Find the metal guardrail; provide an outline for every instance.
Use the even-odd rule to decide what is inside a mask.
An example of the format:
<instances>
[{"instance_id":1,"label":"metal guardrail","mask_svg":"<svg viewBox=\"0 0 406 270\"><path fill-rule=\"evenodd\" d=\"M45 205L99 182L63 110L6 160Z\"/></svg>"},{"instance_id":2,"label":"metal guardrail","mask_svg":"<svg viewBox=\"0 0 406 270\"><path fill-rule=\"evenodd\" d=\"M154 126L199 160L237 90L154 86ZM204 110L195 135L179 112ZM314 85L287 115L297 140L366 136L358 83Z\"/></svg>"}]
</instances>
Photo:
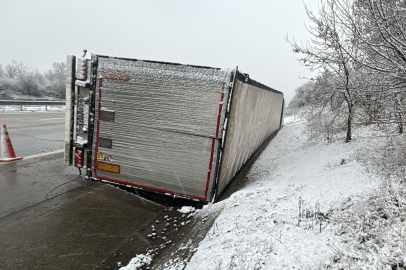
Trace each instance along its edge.
<instances>
[{"instance_id":1,"label":"metal guardrail","mask_svg":"<svg viewBox=\"0 0 406 270\"><path fill-rule=\"evenodd\" d=\"M65 100L43 100L37 99L39 100L21 99L0 99L0 105L65 105Z\"/></svg>"},{"instance_id":2,"label":"metal guardrail","mask_svg":"<svg viewBox=\"0 0 406 270\"><path fill-rule=\"evenodd\" d=\"M65 105L65 100L58 100L38 99L0 99L0 105L19 106L20 106L20 111L24 111L24 106L45 106L45 110L48 110L48 106L55 105Z\"/></svg>"}]
</instances>

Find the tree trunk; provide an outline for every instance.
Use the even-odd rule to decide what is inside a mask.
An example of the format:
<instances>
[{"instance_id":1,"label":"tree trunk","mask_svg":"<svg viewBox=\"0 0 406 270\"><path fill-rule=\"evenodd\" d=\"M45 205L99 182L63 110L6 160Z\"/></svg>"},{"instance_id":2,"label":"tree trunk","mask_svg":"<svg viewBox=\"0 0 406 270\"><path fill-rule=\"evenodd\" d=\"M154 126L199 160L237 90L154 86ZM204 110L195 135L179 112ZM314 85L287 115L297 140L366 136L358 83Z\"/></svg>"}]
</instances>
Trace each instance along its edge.
<instances>
[{"instance_id":1,"label":"tree trunk","mask_svg":"<svg viewBox=\"0 0 406 270\"><path fill-rule=\"evenodd\" d=\"M403 127L403 123L401 114L398 114L398 118L397 116L399 122L398 123L399 134L403 134L404 130Z\"/></svg>"},{"instance_id":2,"label":"tree trunk","mask_svg":"<svg viewBox=\"0 0 406 270\"><path fill-rule=\"evenodd\" d=\"M351 104L349 104L348 107L348 111L347 126L347 130L346 143L350 142L352 138L352 129L351 131L352 125L352 109L353 105Z\"/></svg>"}]
</instances>

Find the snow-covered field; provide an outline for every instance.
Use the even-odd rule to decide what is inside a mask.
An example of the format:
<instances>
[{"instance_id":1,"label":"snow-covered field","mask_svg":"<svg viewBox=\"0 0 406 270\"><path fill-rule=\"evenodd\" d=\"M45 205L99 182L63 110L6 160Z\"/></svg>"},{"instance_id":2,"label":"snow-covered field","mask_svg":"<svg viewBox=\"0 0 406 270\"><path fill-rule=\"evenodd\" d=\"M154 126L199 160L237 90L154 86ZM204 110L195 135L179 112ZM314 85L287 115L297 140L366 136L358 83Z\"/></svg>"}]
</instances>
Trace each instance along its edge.
<instances>
[{"instance_id":1,"label":"snow-covered field","mask_svg":"<svg viewBox=\"0 0 406 270\"><path fill-rule=\"evenodd\" d=\"M363 155L370 155L379 142L369 129L365 129L355 132L353 141L347 144L340 140L328 144L319 139L310 138L306 130L304 121L291 117L287 117L283 128L259 157L247 175L249 184L224 201L206 206L195 215L201 219L216 212L220 212L212 227L198 247L189 262L175 256L166 264L165 269L188 269L192 270L229 269L396 269L384 262L393 251L391 259L398 261L406 260L405 251L405 242L402 238L406 230L402 223L384 236L381 228L377 228L374 235L367 231L367 223L384 222L389 218L379 220L368 207L377 193L381 184L380 178L366 169ZM135 269L149 261L144 256L140 255L123 270Z\"/></svg>"}]
</instances>

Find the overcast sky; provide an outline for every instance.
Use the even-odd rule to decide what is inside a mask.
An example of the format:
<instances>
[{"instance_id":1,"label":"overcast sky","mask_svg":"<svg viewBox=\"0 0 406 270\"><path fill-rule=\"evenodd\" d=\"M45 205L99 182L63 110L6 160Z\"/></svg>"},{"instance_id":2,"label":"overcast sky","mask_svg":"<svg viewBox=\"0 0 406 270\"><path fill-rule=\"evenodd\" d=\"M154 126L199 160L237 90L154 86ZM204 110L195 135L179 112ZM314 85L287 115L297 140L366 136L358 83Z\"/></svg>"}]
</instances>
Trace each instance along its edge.
<instances>
[{"instance_id":1,"label":"overcast sky","mask_svg":"<svg viewBox=\"0 0 406 270\"><path fill-rule=\"evenodd\" d=\"M24 61L32 67L43 71L50 68L53 62L65 61L67 53L82 56L82 50L87 49L89 53L94 53L124 57L217 67L232 68L238 66L240 71L250 74L251 78L285 93L286 100L290 102L296 88L306 81L299 77L311 77L312 73L301 66L291 48L285 40L287 35L305 41L311 38L303 25L308 22L302 0L268 0L256 1L206 0L202 1L194 0L99 0L95 1L75 0L0 0L0 63L7 63L13 60ZM306 5L311 9L317 8L317 0L305 0Z\"/></svg>"}]
</instances>

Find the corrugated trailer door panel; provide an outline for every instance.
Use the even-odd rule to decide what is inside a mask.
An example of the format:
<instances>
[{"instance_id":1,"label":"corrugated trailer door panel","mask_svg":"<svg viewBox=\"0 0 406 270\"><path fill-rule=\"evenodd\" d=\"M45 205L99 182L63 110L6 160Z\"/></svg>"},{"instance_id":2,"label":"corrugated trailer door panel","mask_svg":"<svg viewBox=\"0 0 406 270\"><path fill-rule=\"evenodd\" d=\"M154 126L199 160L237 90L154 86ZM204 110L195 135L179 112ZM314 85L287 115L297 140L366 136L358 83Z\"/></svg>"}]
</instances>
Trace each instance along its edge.
<instances>
[{"instance_id":1,"label":"corrugated trailer door panel","mask_svg":"<svg viewBox=\"0 0 406 270\"><path fill-rule=\"evenodd\" d=\"M223 126L224 119L223 100L228 88L223 86L229 81L231 70L226 70L123 59L98 57L98 88L96 92L96 130L94 140L94 148L97 153L93 162L94 173L96 178L127 184L167 193L182 195L201 200L208 201L215 173L219 143L219 127ZM114 117L99 117L99 111L114 112ZM111 148L104 144L100 144L100 139L111 139Z\"/></svg>"}]
</instances>

